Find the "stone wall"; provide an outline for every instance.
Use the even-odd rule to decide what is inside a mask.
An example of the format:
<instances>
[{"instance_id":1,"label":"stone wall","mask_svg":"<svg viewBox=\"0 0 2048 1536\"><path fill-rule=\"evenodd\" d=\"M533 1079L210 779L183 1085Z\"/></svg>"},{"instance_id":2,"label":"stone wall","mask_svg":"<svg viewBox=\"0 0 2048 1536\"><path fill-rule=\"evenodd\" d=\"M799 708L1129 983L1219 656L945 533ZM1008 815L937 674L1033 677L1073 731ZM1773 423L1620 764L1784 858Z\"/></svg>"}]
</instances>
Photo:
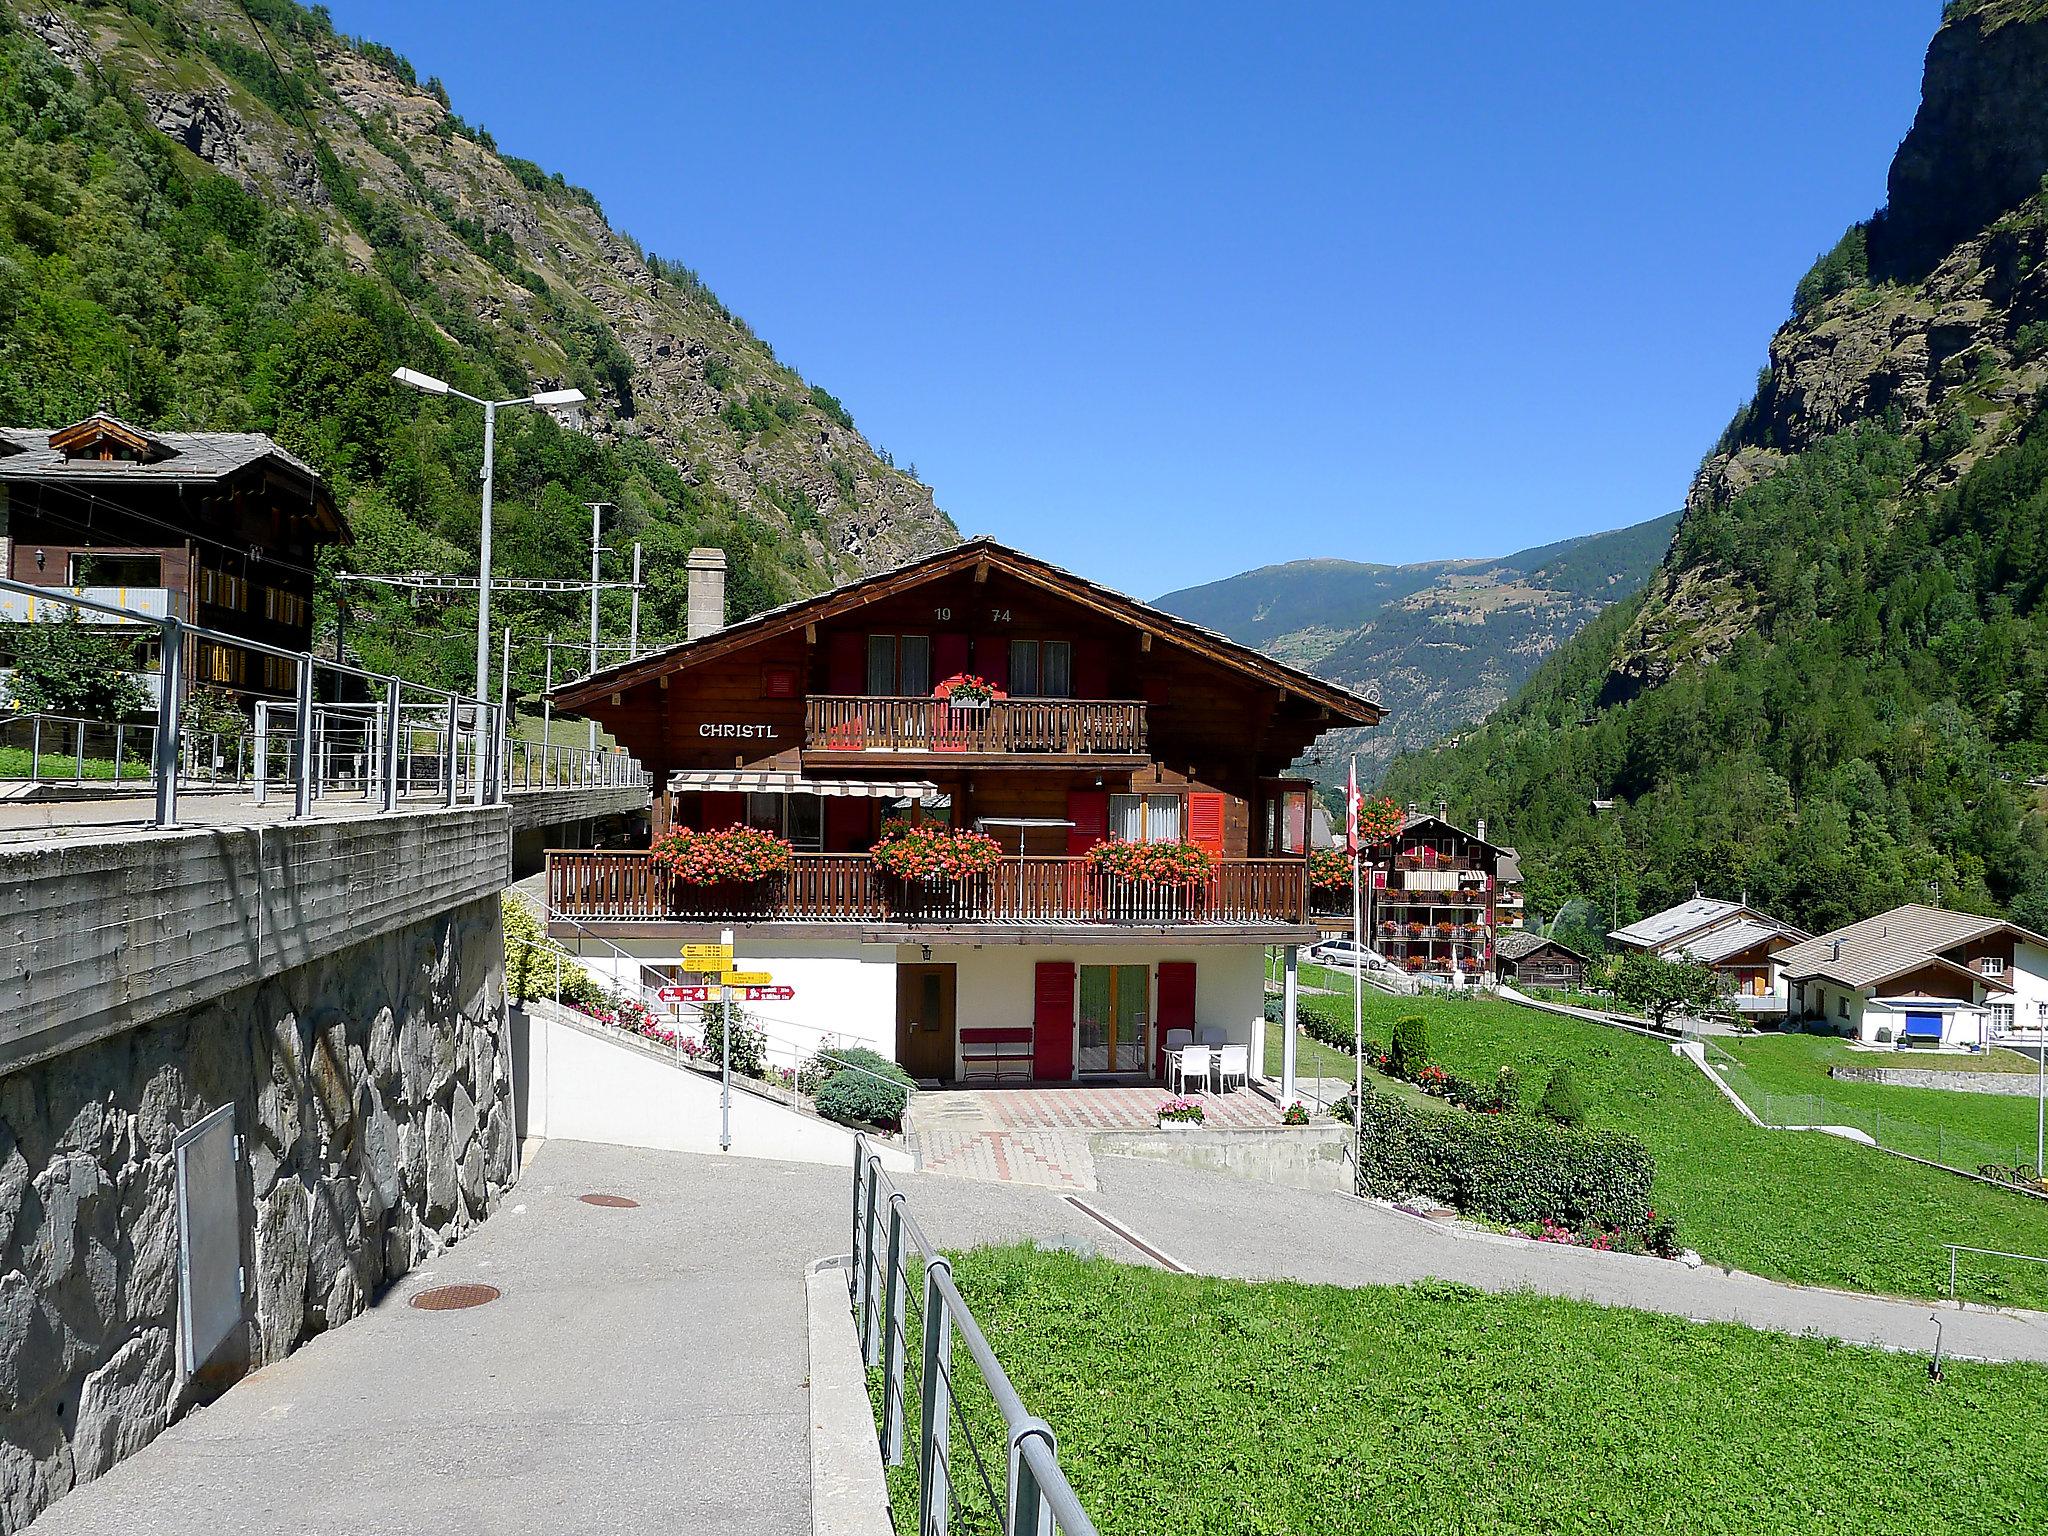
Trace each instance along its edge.
<instances>
[{"instance_id":1,"label":"stone wall","mask_svg":"<svg viewBox=\"0 0 2048 1536\"><path fill-rule=\"evenodd\" d=\"M189 1009L0 1076L0 1533L19 1529L45 1505L149 1441L164 1425L245 1371L280 1359L305 1340L360 1313L386 1285L484 1220L517 1175L499 902L493 895L336 951ZM191 1384L178 1381L178 1241L172 1143L179 1131L231 1101L239 1131L245 1324Z\"/></svg>"},{"instance_id":2,"label":"stone wall","mask_svg":"<svg viewBox=\"0 0 2048 1536\"><path fill-rule=\"evenodd\" d=\"M1949 1071L1921 1068L1877 1068L1835 1067L1830 1069L1830 1076L1839 1081L1998 1095L2033 1097L2037 1091L2037 1075L2030 1072L1993 1072Z\"/></svg>"}]
</instances>

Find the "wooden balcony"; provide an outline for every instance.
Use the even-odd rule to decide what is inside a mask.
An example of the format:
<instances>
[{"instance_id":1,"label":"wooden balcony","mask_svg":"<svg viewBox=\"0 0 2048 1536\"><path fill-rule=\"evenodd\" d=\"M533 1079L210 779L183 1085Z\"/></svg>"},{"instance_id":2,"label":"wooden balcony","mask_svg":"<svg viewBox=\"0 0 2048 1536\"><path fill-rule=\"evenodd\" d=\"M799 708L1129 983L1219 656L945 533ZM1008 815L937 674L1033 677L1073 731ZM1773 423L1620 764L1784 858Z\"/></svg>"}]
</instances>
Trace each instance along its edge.
<instances>
[{"instance_id":1,"label":"wooden balcony","mask_svg":"<svg viewBox=\"0 0 2048 1536\"><path fill-rule=\"evenodd\" d=\"M962 765L1142 765L1147 759L1146 705L1142 701L1017 698L995 701L982 708L957 707L928 696L903 697L814 695L806 701L804 752L806 763L841 765L888 757Z\"/></svg>"},{"instance_id":2,"label":"wooden balcony","mask_svg":"<svg viewBox=\"0 0 2048 1536\"><path fill-rule=\"evenodd\" d=\"M866 854L798 854L788 874L755 884L699 888L674 881L645 851L573 850L547 854L547 899L550 916L597 926L771 924L878 929L993 925L1013 929L1234 929L1302 925L1307 917L1306 864L1295 858L1224 860L1210 880L1188 888L1118 880L1081 857L1008 857L993 875L935 884L901 881L882 874Z\"/></svg>"}]
</instances>

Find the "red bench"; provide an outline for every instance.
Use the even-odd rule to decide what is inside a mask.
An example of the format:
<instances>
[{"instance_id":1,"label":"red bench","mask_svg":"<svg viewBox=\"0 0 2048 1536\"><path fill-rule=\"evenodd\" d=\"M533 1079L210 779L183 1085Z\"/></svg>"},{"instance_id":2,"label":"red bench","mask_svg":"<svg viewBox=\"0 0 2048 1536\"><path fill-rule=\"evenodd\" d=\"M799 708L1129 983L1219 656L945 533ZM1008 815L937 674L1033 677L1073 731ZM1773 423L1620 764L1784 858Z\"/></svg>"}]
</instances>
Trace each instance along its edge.
<instances>
[{"instance_id":1,"label":"red bench","mask_svg":"<svg viewBox=\"0 0 2048 1536\"><path fill-rule=\"evenodd\" d=\"M993 1081L1030 1080L1033 1074L1033 1030L1031 1026L1008 1027L979 1026L960 1029L959 1036L963 1079Z\"/></svg>"}]
</instances>

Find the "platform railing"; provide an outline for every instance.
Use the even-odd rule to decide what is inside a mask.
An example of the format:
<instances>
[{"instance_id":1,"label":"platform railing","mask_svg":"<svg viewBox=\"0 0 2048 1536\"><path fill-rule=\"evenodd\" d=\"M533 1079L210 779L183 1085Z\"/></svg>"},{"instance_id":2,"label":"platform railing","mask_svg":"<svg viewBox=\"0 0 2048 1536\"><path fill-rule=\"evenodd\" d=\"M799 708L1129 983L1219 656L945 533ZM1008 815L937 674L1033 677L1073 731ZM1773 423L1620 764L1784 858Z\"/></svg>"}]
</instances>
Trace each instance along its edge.
<instances>
[{"instance_id":1,"label":"platform railing","mask_svg":"<svg viewBox=\"0 0 2048 1536\"><path fill-rule=\"evenodd\" d=\"M1007 1536L1096 1536L1096 1528L1063 1471L1053 1427L1029 1412L953 1279L951 1260L929 1240L864 1136L856 1136L853 1171L853 1247L848 1278L850 1299L865 1364L881 1376L879 1441L886 1466L902 1467L909 1458L917 1497L916 1536L999 1530ZM968 1397L976 1383L992 1402L992 1418ZM973 1372L962 1372L956 1340ZM1003 1443L995 1443L989 1430L999 1428Z\"/></svg>"},{"instance_id":2,"label":"platform railing","mask_svg":"<svg viewBox=\"0 0 2048 1536\"><path fill-rule=\"evenodd\" d=\"M500 707L472 696L192 623L173 615L151 615L70 592L0 578L0 594L33 598L40 609L120 621L127 632L155 630L161 659L158 713L154 722L131 723L21 714L0 725L0 746L25 730L31 781L149 783L154 795L154 826L178 826L180 791L196 787L247 787L263 802L272 787L291 790L294 817L311 816L315 800L353 791L385 813L411 802L497 804L513 789L647 786L650 777L625 752L581 750L528 742L507 732ZM187 713L187 674L187 648L193 644L282 661L294 682L292 697L261 701L247 731L197 731ZM51 734L71 753L71 774L44 774L44 750ZM323 677L331 694L355 693L358 699L320 698ZM89 750L105 737L105 761Z\"/></svg>"}]
</instances>

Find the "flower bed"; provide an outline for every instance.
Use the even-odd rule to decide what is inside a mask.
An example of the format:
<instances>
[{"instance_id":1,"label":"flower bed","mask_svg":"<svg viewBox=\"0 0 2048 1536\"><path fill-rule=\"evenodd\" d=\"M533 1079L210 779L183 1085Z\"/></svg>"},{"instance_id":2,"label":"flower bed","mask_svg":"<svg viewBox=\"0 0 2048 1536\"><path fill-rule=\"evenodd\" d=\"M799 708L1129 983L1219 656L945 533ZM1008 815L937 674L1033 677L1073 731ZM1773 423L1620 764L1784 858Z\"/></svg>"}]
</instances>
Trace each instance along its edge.
<instances>
[{"instance_id":1,"label":"flower bed","mask_svg":"<svg viewBox=\"0 0 2048 1536\"><path fill-rule=\"evenodd\" d=\"M673 830L654 840L650 851L653 861L679 883L699 887L754 884L790 870L795 852L790 843L770 833L741 824L711 831Z\"/></svg>"},{"instance_id":2,"label":"flower bed","mask_svg":"<svg viewBox=\"0 0 2048 1536\"><path fill-rule=\"evenodd\" d=\"M984 833L955 829L937 822L913 822L906 818L896 817L886 820L870 856L877 867L897 879L936 882L993 874L999 868L1003 855L999 842Z\"/></svg>"},{"instance_id":3,"label":"flower bed","mask_svg":"<svg viewBox=\"0 0 2048 1536\"><path fill-rule=\"evenodd\" d=\"M1130 882L1169 886L1192 886L1204 883L1214 874L1214 860L1207 850L1190 842L1143 842L1108 841L1096 844L1088 855L1095 868Z\"/></svg>"}]
</instances>

